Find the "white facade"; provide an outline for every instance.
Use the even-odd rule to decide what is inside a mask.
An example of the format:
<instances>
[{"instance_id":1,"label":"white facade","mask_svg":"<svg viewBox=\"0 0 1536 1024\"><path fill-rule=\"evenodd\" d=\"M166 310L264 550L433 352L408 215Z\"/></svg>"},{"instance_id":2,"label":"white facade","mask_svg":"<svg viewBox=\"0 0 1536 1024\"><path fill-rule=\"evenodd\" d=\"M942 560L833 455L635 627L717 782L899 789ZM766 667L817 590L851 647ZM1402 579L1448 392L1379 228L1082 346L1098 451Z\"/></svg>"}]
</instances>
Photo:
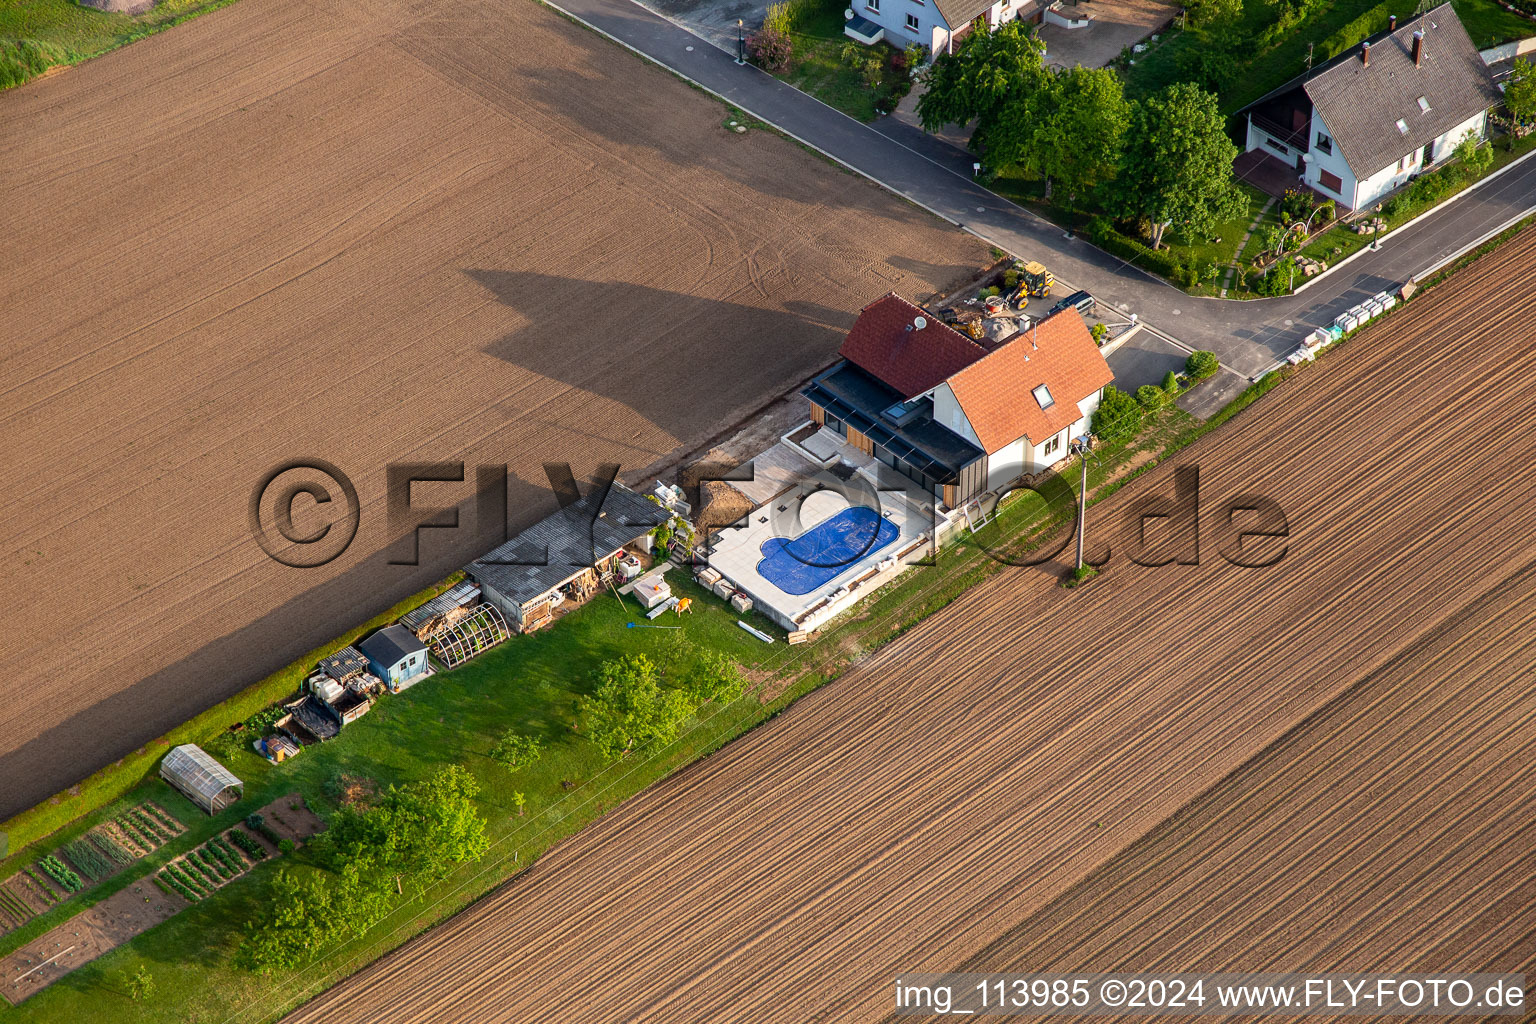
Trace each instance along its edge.
<instances>
[{"instance_id":1,"label":"white facade","mask_svg":"<svg viewBox=\"0 0 1536 1024\"><path fill-rule=\"evenodd\" d=\"M1362 180L1357 178L1320 115L1313 110L1306 149L1285 142L1255 124L1251 115L1248 119L1246 150L1258 149L1295 167L1299 157L1305 170L1296 172L1299 180L1324 195L1340 200L1353 210L1373 205L1383 196L1405 185L1411 177L1450 158L1456 147L1469 130L1481 139L1486 137L1487 111L1480 112L1436 138L1432 144L1429 162L1424 160L1424 147L1417 147L1401 155L1397 160Z\"/></svg>"},{"instance_id":2,"label":"white facade","mask_svg":"<svg viewBox=\"0 0 1536 1024\"><path fill-rule=\"evenodd\" d=\"M984 448L948 383L943 383L928 394L934 404L933 419L945 427L979 448Z\"/></svg>"},{"instance_id":3,"label":"white facade","mask_svg":"<svg viewBox=\"0 0 1536 1024\"><path fill-rule=\"evenodd\" d=\"M1355 200L1351 205L1357 208L1373 205L1383 196L1405 185L1412 176L1443 162L1452 156L1456 147L1470 130L1480 139L1486 137L1487 116L1485 111L1479 113L1439 136L1429 146L1418 148L1358 183L1355 189ZM1428 162L1424 159L1426 148L1429 156Z\"/></svg>"},{"instance_id":4,"label":"white facade","mask_svg":"<svg viewBox=\"0 0 1536 1024\"><path fill-rule=\"evenodd\" d=\"M965 26L951 27L930 0L853 0L849 8L885 29L885 41L899 49L912 42L920 43L933 54L949 53L953 35ZM1016 19L1025 8L1033 8L1034 0L1000 0L985 11L984 16L990 28Z\"/></svg>"}]
</instances>

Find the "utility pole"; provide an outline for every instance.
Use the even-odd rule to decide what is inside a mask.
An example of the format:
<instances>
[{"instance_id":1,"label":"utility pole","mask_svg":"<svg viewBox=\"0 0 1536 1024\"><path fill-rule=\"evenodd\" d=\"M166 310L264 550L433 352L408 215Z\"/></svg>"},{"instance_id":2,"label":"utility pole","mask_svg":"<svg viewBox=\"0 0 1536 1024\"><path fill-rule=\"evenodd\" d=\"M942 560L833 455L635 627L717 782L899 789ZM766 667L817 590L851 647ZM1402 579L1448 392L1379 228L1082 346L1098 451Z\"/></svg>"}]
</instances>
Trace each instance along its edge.
<instances>
[{"instance_id":1,"label":"utility pole","mask_svg":"<svg viewBox=\"0 0 1536 1024\"><path fill-rule=\"evenodd\" d=\"M1313 65L1313 50L1314 44L1309 41L1307 52L1306 65L1307 71L1310 71Z\"/></svg>"},{"instance_id":2,"label":"utility pole","mask_svg":"<svg viewBox=\"0 0 1536 1024\"><path fill-rule=\"evenodd\" d=\"M1092 434L1086 434L1072 441L1071 450L1081 457L1081 481L1078 505L1078 514L1076 556L1076 571L1080 573L1084 564L1084 544L1087 474L1087 460L1092 444Z\"/></svg>"}]
</instances>

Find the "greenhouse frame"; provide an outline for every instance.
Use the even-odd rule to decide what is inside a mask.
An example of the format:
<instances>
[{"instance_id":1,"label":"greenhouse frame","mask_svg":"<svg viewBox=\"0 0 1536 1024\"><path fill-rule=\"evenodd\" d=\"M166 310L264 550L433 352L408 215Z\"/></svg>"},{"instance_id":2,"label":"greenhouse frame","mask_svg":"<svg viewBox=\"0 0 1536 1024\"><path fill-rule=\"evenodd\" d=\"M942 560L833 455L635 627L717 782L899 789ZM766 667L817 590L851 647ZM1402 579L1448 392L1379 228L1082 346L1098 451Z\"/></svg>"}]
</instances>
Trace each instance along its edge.
<instances>
[{"instance_id":1,"label":"greenhouse frame","mask_svg":"<svg viewBox=\"0 0 1536 1024\"><path fill-rule=\"evenodd\" d=\"M243 797L243 782L196 744L183 744L172 749L162 761L159 772L162 778L211 816Z\"/></svg>"},{"instance_id":2,"label":"greenhouse frame","mask_svg":"<svg viewBox=\"0 0 1536 1024\"><path fill-rule=\"evenodd\" d=\"M507 640L510 634L505 620L497 608L489 603L482 603L442 628L430 641L432 652L450 669L455 668L486 650Z\"/></svg>"}]
</instances>

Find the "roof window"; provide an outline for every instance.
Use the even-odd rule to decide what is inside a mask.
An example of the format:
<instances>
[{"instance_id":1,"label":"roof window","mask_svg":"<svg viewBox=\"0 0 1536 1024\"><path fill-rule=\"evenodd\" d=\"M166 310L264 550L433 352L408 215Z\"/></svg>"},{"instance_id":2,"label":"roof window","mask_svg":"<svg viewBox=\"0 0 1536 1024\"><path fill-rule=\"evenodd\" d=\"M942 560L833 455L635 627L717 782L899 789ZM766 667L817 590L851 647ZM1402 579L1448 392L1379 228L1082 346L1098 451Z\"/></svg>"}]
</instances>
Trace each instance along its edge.
<instances>
[{"instance_id":1,"label":"roof window","mask_svg":"<svg viewBox=\"0 0 1536 1024\"><path fill-rule=\"evenodd\" d=\"M1430 111L1431 107L1425 96L1421 96L1417 98L1417 103L1422 114Z\"/></svg>"},{"instance_id":2,"label":"roof window","mask_svg":"<svg viewBox=\"0 0 1536 1024\"><path fill-rule=\"evenodd\" d=\"M1408 130L1405 120L1400 118L1396 122L1396 126L1401 134L1406 134Z\"/></svg>"},{"instance_id":3,"label":"roof window","mask_svg":"<svg viewBox=\"0 0 1536 1024\"><path fill-rule=\"evenodd\" d=\"M1054 403L1054 400L1046 384L1042 384L1032 389L1032 394L1042 409L1050 408Z\"/></svg>"}]
</instances>

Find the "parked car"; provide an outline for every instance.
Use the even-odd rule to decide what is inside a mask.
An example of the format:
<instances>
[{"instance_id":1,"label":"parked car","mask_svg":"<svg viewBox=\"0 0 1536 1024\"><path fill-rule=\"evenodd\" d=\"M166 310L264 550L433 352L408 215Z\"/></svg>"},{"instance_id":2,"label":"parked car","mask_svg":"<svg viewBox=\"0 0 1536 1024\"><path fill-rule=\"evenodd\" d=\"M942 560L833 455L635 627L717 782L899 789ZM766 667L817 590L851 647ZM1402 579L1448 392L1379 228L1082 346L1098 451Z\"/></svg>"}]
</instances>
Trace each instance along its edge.
<instances>
[{"instance_id":1,"label":"parked car","mask_svg":"<svg viewBox=\"0 0 1536 1024\"><path fill-rule=\"evenodd\" d=\"M1053 315L1068 308L1076 308L1080 314L1086 315L1093 312L1096 308L1096 301L1087 291L1079 290L1053 304L1047 316Z\"/></svg>"}]
</instances>

